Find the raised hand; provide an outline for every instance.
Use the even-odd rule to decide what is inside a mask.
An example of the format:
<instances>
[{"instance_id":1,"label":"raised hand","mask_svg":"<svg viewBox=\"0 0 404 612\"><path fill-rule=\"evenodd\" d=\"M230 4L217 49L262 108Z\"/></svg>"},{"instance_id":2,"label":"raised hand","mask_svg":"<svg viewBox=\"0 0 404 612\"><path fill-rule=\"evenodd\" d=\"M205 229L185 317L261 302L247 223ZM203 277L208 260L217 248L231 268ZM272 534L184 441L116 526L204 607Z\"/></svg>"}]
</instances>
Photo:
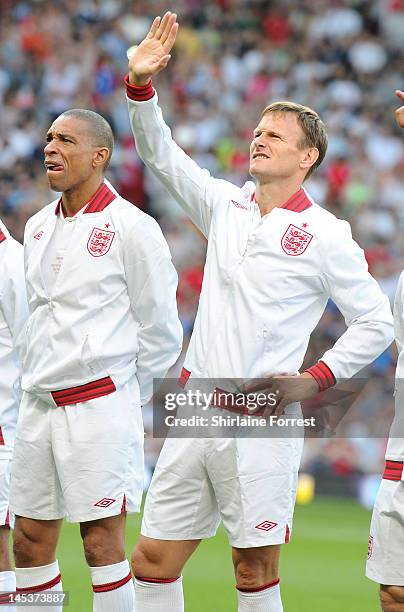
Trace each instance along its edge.
<instances>
[{"instance_id":1,"label":"raised hand","mask_svg":"<svg viewBox=\"0 0 404 612\"><path fill-rule=\"evenodd\" d=\"M400 126L398 127L404 128L404 92L400 90L396 90L396 95L403 103L403 105L397 109L396 110L395 112L397 124Z\"/></svg>"},{"instance_id":2,"label":"raised hand","mask_svg":"<svg viewBox=\"0 0 404 612\"><path fill-rule=\"evenodd\" d=\"M129 80L130 84L140 86L146 85L150 81L151 77L157 74L166 67L171 57L170 53L175 41L178 29L177 15L167 11L162 18L156 17L153 22L149 32L142 42L130 53L128 68L129 68Z\"/></svg>"}]
</instances>

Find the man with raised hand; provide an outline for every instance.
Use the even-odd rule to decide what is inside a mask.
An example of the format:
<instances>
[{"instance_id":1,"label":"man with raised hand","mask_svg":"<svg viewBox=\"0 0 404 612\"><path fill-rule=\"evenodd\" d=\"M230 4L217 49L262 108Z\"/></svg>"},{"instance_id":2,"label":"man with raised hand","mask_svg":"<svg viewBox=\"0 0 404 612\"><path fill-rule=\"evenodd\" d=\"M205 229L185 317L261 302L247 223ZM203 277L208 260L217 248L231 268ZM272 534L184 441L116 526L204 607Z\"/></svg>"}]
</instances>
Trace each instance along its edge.
<instances>
[{"instance_id":1,"label":"man with raised hand","mask_svg":"<svg viewBox=\"0 0 404 612\"><path fill-rule=\"evenodd\" d=\"M315 110L290 102L276 102L265 108L253 135L250 151L250 173L255 180L240 187L212 177L177 147L165 122L150 78L167 66L178 28L175 14L167 12L162 19L156 17L147 36L130 54L126 87L130 118L139 155L172 194L208 240L206 264L198 312L181 379L182 385L192 386L193 379L204 379L205 386L219 378L250 380L265 377L264 388L272 390L278 399L273 416L300 414L299 402L335 384L336 380L350 378L388 347L394 335L389 302L368 272L364 254L352 238L349 225L315 204L301 184L323 160L328 145L325 127ZM181 580L183 566L203 538L212 537L222 519L231 546L237 584L239 612L282 611L279 583L279 560L281 545L290 539L298 470L303 443L302 437L283 437L275 425L271 438L240 437L191 439L166 438L146 500L141 538L133 554L137 612L181 612L184 607ZM309 339L331 297L344 315L348 329L319 362L298 377ZM250 392L262 388L256 381L246 387Z\"/></svg>"},{"instance_id":2,"label":"man with raised hand","mask_svg":"<svg viewBox=\"0 0 404 612\"><path fill-rule=\"evenodd\" d=\"M391 428L386 454L386 458L382 481L376 499L371 522L366 570L366 574L368 578L380 584L380 601L383 612L404 612L404 424L404 271L400 277L397 289L394 306L394 322L396 342L399 354L396 371L395 398L395 415ZM397 90L396 95L403 103L396 111L396 119L398 126L404 129L404 91Z\"/></svg>"},{"instance_id":3,"label":"man with raised hand","mask_svg":"<svg viewBox=\"0 0 404 612\"><path fill-rule=\"evenodd\" d=\"M20 384L21 365L17 353L18 340L27 318L28 314L24 275L23 246L11 237L4 224L0 221L0 377L0 592L14 592L16 587L15 576L9 556L9 532L14 523L13 515L9 511L9 498L11 465L18 414L19 404L21 399ZM5 611L16 609L5 604L8 600L7 596L0 596L0 601Z\"/></svg>"},{"instance_id":4,"label":"man with raised hand","mask_svg":"<svg viewBox=\"0 0 404 612\"><path fill-rule=\"evenodd\" d=\"M73 109L61 114L48 129L44 151L47 176L51 188L62 195L28 220L24 236L26 280L30 314L27 324L23 362L21 414L16 437L11 489L11 507L16 516L14 540L17 590L24 594L49 594L53 597L50 612L61 611L61 576L55 552L63 517L79 524L94 593L93 610L97 612L132 612L134 604L133 584L129 564L125 558L124 535L126 512L139 512L143 488L143 428L141 408L152 396L154 378L162 378L179 355L182 343L182 329L177 315L176 298L177 277L166 242L156 221L122 198L104 177L113 149L113 132L103 117L89 110Z\"/></svg>"}]
</instances>

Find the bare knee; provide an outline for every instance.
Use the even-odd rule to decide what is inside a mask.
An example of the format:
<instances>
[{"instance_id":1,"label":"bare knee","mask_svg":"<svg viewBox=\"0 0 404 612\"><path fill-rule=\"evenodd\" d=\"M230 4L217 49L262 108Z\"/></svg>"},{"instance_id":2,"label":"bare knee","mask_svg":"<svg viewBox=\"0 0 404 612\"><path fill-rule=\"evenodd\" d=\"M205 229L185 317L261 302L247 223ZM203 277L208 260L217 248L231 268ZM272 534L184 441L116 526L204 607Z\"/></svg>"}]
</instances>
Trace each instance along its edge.
<instances>
[{"instance_id":1,"label":"bare knee","mask_svg":"<svg viewBox=\"0 0 404 612\"><path fill-rule=\"evenodd\" d=\"M278 578L279 568L279 546L267 546L248 549L233 548L233 562L237 584L238 588L253 589L272 582Z\"/></svg>"},{"instance_id":2,"label":"bare knee","mask_svg":"<svg viewBox=\"0 0 404 612\"><path fill-rule=\"evenodd\" d=\"M157 568L163 563L163 556L162 551L158 549L158 547L149 545L143 541L139 541L135 547L132 553L131 559L132 567L134 574L138 576L147 576L152 577L144 568L152 566Z\"/></svg>"},{"instance_id":3,"label":"bare knee","mask_svg":"<svg viewBox=\"0 0 404 612\"><path fill-rule=\"evenodd\" d=\"M381 585L380 590L380 599L381 605L383 612L404 612L404 586L391 586Z\"/></svg>"},{"instance_id":4,"label":"bare knee","mask_svg":"<svg viewBox=\"0 0 404 612\"><path fill-rule=\"evenodd\" d=\"M162 579L176 578L180 575L187 560L199 544L199 540L187 541L168 541L158 540L141 536L132 554L132 568L135 576Z\"/></svg>"},{"instance_id":5,"label":"bare knee","mask_svg":"<svg viewBox=\"0 0 404 612\"><path fill-rule=\"evenodd\" d=\"M174 576L167 575L173 573L174 568L168 568L169 564L165 554L165 547L156 542L152 542L148 540L141 539L138 543L133 551L131 560L133 572L135 576L143 577L164 578L177 577Z\"/></svg>"},{"instance_id":6,"label":"bare knee","mask_svg":"<svg viewBox=\"0 0 404 612\"><path fill-rule=\"evenodd\" d=\"M119 563L125 559L124 536L124 528L117 527L107 519L100 520L81 524L80 527L83 543L84 552L87 563L91 567L97 567Z\"/></svg>"},{"instance_id":7,"label":"bare knee","mask_svg":"<svg viewBox=\"0 0 404 612\"><path fill-rule=\"evenodd\" d=\"M16 567L29 567L35 565L34 561L35 561L37 556L34 550L33 542L30 539L23 531L14 530L13 546L13 550L15 561Z\"/></svg>"},{"instance_id":8,"label":"bare knee","mask_svg":"<svg viewBox=\"0 0 404 612\"><path fill-rule=\"evenodd\" d=\"M97 567L120 562L124 559L124 551L108 538L104 538L102 533L98 531L91 532L90 530L83 538L83 545L85 557L87 562L90 567ZM111 559L111 557L117 557L117 559Z\"/></svg>"},{"instance_id":9,"label":"bare knee","mask_svg":"<svg viewBox=\"0 0 404 612\"><path fill-rule=\"evenodd\" d=\"M55 561L55 554L57 541L60 528L59 521L37 521L20 517L16 517L13 539L13 549L15 561L17 567L32 567L50 564Z\"/></svg>"},{"instance_id":10,"label":"bare knee","mask_svg":"<svg viewBox=\"0 0 404 612\"><path fill-rule=\"evenodd\" d=\"M9 571L11 568L11 564L9 552L9 535L10 531L9 527L5 526L0 526L0 572L5 571Z\"/></svg>"}]
</instances>

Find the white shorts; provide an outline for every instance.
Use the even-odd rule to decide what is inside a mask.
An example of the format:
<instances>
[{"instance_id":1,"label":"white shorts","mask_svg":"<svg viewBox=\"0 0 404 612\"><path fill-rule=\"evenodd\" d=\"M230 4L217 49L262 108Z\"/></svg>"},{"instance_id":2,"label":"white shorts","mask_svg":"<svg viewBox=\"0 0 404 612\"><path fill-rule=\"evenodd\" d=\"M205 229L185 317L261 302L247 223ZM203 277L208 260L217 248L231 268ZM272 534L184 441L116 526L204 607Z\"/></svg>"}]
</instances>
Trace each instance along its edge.
<instances>
[{"instance_id":1,"label":"white shorts","mask_svg":"<svg viewBox=\"0 0 404 612\"><path fill-rule=\"evenodd\" d=\"M109 395L64 407L53 406L33 394L24 393L21 405L15 443L11 481L10 506L14 514L34 519L51 520L66 517L71 522L84 522L116 515L124 511L139 512L143 488L143 449L144 437L137 378L133 377L125 385Z\"/></svg>"},{"instance_id":2,"label":"white shorts","mask_svg":"<svg viewBox=\"0 0 404 612\"><path fill-rule=\"evenodd\" d=\"M11 459L0 459L0 526L14 527L14 518L12 514L9 510L10 479L11 469Z\"/></svg>"},{"instance_id":3,"label":"white shorts","mask_svg":"<svg viewBox=\"0 0 404 612\"><path fill-rule=\"evenodd\" d=\"M371 523L368 550L368 558L366 566L366 577L380 584L387 585L404 586L404 482L383 479L380 486L375 503Z\"/></svg>"},{"instance_id":4,"label":"white shorts","mask_svg":"<svg viewBox=\"0 0 404 612\"><path fill-rule=\"evenodd\" d=\"M167 438L159 458L146 499L141 533L147 537L165 540L181 540L204 539L214 536L222 519L231 547L246 548L285 543L289 541L296 493L298 471L303 445L303 438L227 438L179 439Z\"/></svg>"}]
</instances>

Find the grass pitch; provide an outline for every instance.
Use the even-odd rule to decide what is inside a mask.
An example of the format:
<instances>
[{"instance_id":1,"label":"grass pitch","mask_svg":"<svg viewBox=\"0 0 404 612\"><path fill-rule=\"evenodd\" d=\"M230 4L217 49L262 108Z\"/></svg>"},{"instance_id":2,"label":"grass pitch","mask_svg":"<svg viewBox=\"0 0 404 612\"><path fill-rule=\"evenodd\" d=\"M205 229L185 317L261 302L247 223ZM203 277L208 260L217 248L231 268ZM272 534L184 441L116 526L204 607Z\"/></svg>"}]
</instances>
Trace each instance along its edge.
<instances>
[{"instance_id":1,"label":"grass pitch","mask_svg":"<svg viewBox=\"0 0 404 612\"><path fill-rule=\"evenodd\" d=\"M282 595L285 612L379 612L377 585L367 580L364 575L370 513L360 507L355 502L328 498L319 498L309 505L296 507L293 536L290 544L283 547L281 566ZM184 571L185 612L235 612L237 608L233 574L230 553L224 531L221 529L216 537L201 544ZM62 572L64 590L69 591L70 603L67 609L73 612L92 612L92 595L89 574L83 556L78 526L65 523L58 551L58 556ZM139 518L131 516L128 521L127 532L128 556L139 534Z\"/></svg>"}]
</instances>

